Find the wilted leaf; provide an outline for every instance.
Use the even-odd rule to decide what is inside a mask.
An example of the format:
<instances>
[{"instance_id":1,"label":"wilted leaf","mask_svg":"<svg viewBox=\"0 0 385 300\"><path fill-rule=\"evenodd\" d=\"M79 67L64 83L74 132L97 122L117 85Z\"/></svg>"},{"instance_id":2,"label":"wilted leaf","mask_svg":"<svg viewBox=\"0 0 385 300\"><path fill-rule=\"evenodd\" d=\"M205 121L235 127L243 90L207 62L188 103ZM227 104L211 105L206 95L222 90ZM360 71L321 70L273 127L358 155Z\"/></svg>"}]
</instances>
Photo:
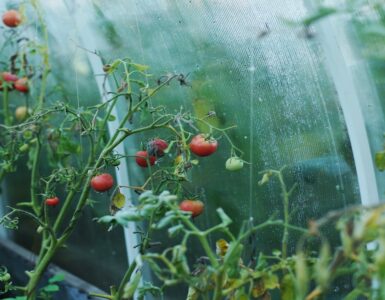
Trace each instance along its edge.
<instances>
[{"instance_id":1,"label":"wilted leaf","mask_svg":"<svg viewBox=\"0 0 385 300\"><path fill-rule=\"evenodd\" d=\"M223 239L221 239L216 241L216 251L217 255L222 257L226 255L229 245L227 241Z\"/></svg>"},{"instance_id":2,"label":"wilted leaf","mask_svg":"<svg viewBox=\"0 0 385 300\"><path fill-rule=\"evenodd\" d=\"M263 279L259 279L257 280L256 280L252 289L252 296L255 298L262 296L266 291L266 290Z\"/></svg>"},{"instance_id":3,"label":"wilted leaf","mask_svg":"<svg viewBox=\"0 0 385 300\"><path fill-rule=\"evenodd\" d=\"M379 170L380 171L384 171L385 169L385 151L380 151L382 152L377 152L375 155L375 162L376 166Z\"/></svg>"}]
</instances>

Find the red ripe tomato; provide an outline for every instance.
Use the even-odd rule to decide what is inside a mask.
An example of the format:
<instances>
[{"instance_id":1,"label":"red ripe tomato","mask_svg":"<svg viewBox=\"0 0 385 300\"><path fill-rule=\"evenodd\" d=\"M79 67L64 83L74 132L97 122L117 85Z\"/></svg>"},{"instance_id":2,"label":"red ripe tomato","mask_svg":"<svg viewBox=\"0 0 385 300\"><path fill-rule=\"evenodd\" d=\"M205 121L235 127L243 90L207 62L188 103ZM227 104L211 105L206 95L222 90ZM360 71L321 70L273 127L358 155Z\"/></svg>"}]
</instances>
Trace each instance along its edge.
<instances>
[{"instance_id":1,"label":"red ripe tomato","mask_svg":"<svg viewBox=\"0 0 385 300\"><path fill-rule=\"evenodd\" d=\"M3 14L2 19L4 24L9 27L16 27L20 24L22 20L21 16L19 12L15 10L11 10L7 11Z\"/></svg>"},{"instance_id":2,"label":"red ripe tomato","mask_svg":"<svg viewBox=\"0 0 385 300\"><path fill-rule=\"evenodd\" d=\"M5 81L10 82L14 82L18 80L18 77L15 75L9 72L3 72L2 75L2 77Z\"/></svg>"},{"instance_id":3,"label":"red ripe tomato","mask_svg":"<svg viewBox=\"0 0 385 300\"><path fill-rule=\"evenodd\" d=\"M91 180L90 184L92 188L96 191L100 192L104 192L108 190L114 185L114 181L113 177L109 174L108 173L104 173L93 177Z\"/></svg>"},{"instance_id":4,"label":"red ripe tomato","mask_svg":"<svg viewBox=\"0 0 385 300\"><path fill-rule=\"evenodd\" d=\"M48 206L52 206L53 207L59 204L60 201L58 197L51 197L53 198L48 198L45 200L45 204Z\"/></svg>"},{"instance_id":5,"label":"red ripe tomato","mask_svg":"<svg viewBox=\"0 0 385 300\"><path fill-rule=\"evenodd\" d=\"M197 155L202 157L211 155L213 153L217 150L218 144L218 143L215 139L211 138L207 138L207 136L203 134L199 134L195 136L194 136L189 145L191 152L192 152Z\"/></svg>"},{"instance_id":6,"label":"red ripe tomato","mask_svg":"<svg viewBox=\"0 0 385 300\"><path fill-rule=\"evenodd\" d=\"M150 165L154 165L156 160L156 157L151 155L149 157L147 151L138 151L136 154L136 163L140 166L144 168L148 167L147 160L148 158Z\"/></svg>"},{"instance_id":7,"label":"red ripe tomato","mask_svg":"<svg viewBox=\"0 0 385 300\"><path fill-rule=\"evenodd\" d=\"M24 77L19 79L14 82L14 88L19 91L25 93L27 93L29 89L28 84L28 79Z\"/></svg>"},{"instance_id":8,"label":"red ripe tomato","mask_svg":"<svg viewBox=\"0 0 385 300\"><path fill-rule=\"evenodd\" d=\"M147 147L149 155L153 155L157 157L161 157L164 156L164 150L167 149L168 145L169 144L165 141L159 138L156 138L149 142Z\"/></svg>"},{"instance_id":9,"label":"red ripe tomato","mask_svg":"<svg viewBox=\"0 0 385 300\"><path fill-rule=\"evenodd\" d=\"M191 212L193 218L198 216L203 212L204 208L204 204L202 201L196 200L183 200L179 205L180 210L188 212Z\"/></svg>"}]
</instances>

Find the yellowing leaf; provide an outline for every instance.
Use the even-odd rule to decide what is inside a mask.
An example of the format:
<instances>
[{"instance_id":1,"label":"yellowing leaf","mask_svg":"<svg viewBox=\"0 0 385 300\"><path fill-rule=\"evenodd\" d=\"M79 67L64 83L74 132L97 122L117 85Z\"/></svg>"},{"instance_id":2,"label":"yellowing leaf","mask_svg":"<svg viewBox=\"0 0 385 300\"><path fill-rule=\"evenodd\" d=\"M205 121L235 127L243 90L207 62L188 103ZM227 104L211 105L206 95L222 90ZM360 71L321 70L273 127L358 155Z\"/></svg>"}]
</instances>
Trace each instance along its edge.
<instances>
[{"instance_id":1,"label":"yellowing leaf","mask_svg":"<svg viewBox=\"0 0 385 300\"><path fill-rule=\"evenodd\" d=\"M148 96L153 96L154 95L156 90L154 89L148 88L147 91Z\"/></svg>"},{"instance_id":2,"label":"yellowing leaf","mask_svg":"<svg viewBox=\"0 0 385 300\"><path fill-rule=\"evenodd\" d=\"M183 159L182 155L179 155L175 158L174 163L176 165L180 164L183 160Z\"/></svg>"},{"instance_id":3,"label":"yellowing leaf","mask_svg":"<svg viewBox=\"0 0 385 300\"><path fill-rule=\"evenodd\" d=\"M274 289L279 287L279 280L277 276L273 274L268 274L268 275L263 277L264 282L266 289Z\"/></svg>"},{"instance_id":4,"label":"yellowing leaf","mask_svg":"<svg viewBox=\"0 0 385 300\"><path fill-rule=\"evenodd\" d=\"M215 107L213 102L209 99L205 99L201 98L202 99L194 99L192 102L195 117L196 117L200 119L205 119L206 122L215 127L220 127L220 123L218 118L215 114L211 113L211 112L215 111ZM199 122L196 124L200 131L204 133L208 133L210 131L208 126L201 122Z\"/></svg>"},{"instance_id":5,"label":"yellowing leaf","mask_svg":"<svg viewBox=\"0 0 385 300\"><path fill-rule=\"evenodd\" d=\"M385 151L380 151L382 152L377 152L375 155L375 163L380 172L385 170Z\"/></svg>"},{"instance_id":6,"label":"yellowing leaf","mask_svg":"<svg viewBox=\"0 0 385 300\"><path fill-rule=\"evenodd\" d=\"M110 211L113 216L117 211L118 211L124 207L126 201L125 196L121 193L119 189L117 189L117 190L112 198L110 206Z\"/></svg>"},{"instance_id":7,"label":"yellowing leaf","mask_svg":"<svg viewBox=\"0 0 385 300\"><path fill-rule=\"evenodd\" d=\"M266 291L265 284L264 286L264 281L261 279L260 279L255 282L255 283L252 290L252 296L255 298L262 296Z\"/></svg>"},{"instance_id":8,"label":"yellowing leaf","mask_svg":"<svg viewBox=\"0 0 385 300\"><path fill-rule=\"evenodd\" d=\"M189 287L188 292L188 294L186 300L197 300L199 297L199 293L195 288L191 287Z\"/></svg>"},{"instance_id":9,"label":"yellowing leaf","mask_svg":"<svg viewBox=\"0 0 385 300\"><path fill-rule=\"evenodd\" d=\"M222 257L226 255L229 245L227 241L223 239L219 239L221 240L216 241L216 251L217 255Z\"/></svg>"}]
</instances>

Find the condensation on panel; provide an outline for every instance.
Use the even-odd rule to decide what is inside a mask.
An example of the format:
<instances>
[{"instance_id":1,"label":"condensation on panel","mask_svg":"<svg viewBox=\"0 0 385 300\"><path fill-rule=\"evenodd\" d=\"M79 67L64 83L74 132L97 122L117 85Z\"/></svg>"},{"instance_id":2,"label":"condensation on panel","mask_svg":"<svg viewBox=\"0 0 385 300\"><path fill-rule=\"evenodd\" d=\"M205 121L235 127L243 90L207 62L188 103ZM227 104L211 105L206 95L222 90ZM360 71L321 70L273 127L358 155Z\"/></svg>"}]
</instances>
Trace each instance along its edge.
<instances>
[{"instance_id":1,"label":"condensation on panel","mask_svg":"<svg viewBox=\"0 0 385 300\"><path fill-rule=\"evenodd\" d=\"M210 225L216 208L221 206L238 220L252 218L258 223L275 213L281 213L281 205L279 186L274 181L263 187L258 186L259 172L267 168L278 169L287 165L285 176L289 185L297 182L299 186L293 196L293 221L299 224L306 224L307 220L321 215L329 210L357 202L359 195L354 163L343 115L338 103L338 96L324 63L325 57L317 39L307 39L299 28L288 25L288 21L299 20L308 13L300 1L193 1L117 1L112 5L100 0L89 1L87 5L68 0L69 8L74 12L85 11L85 26L93 33L92 38L97 39L102 54L108 61L117 57L130 57L139 62L151 65L151 74L162 75L167 72L188 73L192 87L188 89L171 88L162 94L163 103L176 110L182 105L196 112L209 107L217 112L219 126L224 127L236 124L237 128L231 132L232 139L245 153L244 157L250 164L237 175L224 170L224 163L230 154L229 145L220 140L220 151L212 158L203 160L193 173L193 189L206 203L209 212L198 221L202 227ZM277 244L281 235L278 231L276 235L264 234L271 241L260 246L268 248ZM139 183L143 175L133 165L132 170ZM132 155L136 149L134 143L126 150ZM233 229L237 230L240 224L235 224Z\"/></svg>"},{"instance_id":2,"label":"condensation on panel","mask_svg":"<svg viewBox=\"0 0 385 300\"><path fill-rule=\"evenodd\" d=\"M210 158L203 158L192 174L193 183L188 187L206 203L206 213L197 219L197 225L203 228L216 223L215 208L222 207L235 221L253 218L254 222L262 222L274 214L282 215L282 203L278 184L274 180L263 186L257 185L262 175L258 173L268 168L279 169L286 165L284 174L288 185L299 184L291 199L293 223L305 226L309 219L318 217L327 211L358 202L359 193L353 158L342 112L338 103L338 96L324 63L325 57L317 39L306 39L300 29L289 25L289 21L298 20L308 14L301 1L281 0L210 1L196 0L185 1L83 0L47 1L49 12L48 21L57 50L56 56L75 56L71 61L79 71L89 72L83 61L82 49L97 50L107 62L119 57L129 57L138 62L150 65L155 78L168 72L187 74L192 87L183 88L172 86L163 92L159 103L166 105L174 112L182 105L198 115L208 109L216 111L218 127L238 126L229 133L235 144L244 151L244 159L249 162L238 174L226 171L224 165L230 154L230 147L223 138L219 142L219 151ZM250 241L250 250L261 251L278 247L282 233L281 228L263 232ZM72 25L72 17L80 21L77 30L87 30L89 38L99 49L88 49L87 40L78 40ZM78 90L87 84L75 76L76 72L64 70L66 79L70 78ZM135 175L132 185L141 184L145 174L132 163L130 172ZM131 140L126 146L128 155L133 155L140 146L140 139ZM232 231L236 232L241 225L241 221L233 223ZM63 6L67 7L67 15L62 15ZM195 248L191 245L192 252L200 253Z\"/></svg>"}]
</instances>

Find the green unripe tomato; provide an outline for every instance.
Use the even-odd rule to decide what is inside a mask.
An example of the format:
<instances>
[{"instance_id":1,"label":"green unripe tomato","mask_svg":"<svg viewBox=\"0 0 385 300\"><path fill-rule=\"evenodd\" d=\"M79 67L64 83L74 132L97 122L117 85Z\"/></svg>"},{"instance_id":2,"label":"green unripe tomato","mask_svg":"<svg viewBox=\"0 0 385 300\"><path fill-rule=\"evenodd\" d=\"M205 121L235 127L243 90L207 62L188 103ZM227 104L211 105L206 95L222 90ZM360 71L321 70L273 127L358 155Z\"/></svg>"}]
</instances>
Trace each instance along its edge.
<instances>
[{"instance_id":1,"label":"green unripe tomato","mask_svg":"<svg viewBox=\"0 0 385 300\"><path fill-rule=\"evenodd\" d=\"M28 106L19 106L15 111L15 117L18 122L20 122L26 119L28 116L30 112L27 107Z\"/></svg>"},{"instance_id":2,"label":"green unripe tomato","mask_svg":"<svg viewBox=\"0 0 385 300\"><path fill-rule=\"evenodd\" d=\"M231 157L228 159L227 160L225 164L226 169L230 171L236 171L242 169L244 164L243 160L238 157L234 156L235 157Z\"/></svg>"}]
</instances>

